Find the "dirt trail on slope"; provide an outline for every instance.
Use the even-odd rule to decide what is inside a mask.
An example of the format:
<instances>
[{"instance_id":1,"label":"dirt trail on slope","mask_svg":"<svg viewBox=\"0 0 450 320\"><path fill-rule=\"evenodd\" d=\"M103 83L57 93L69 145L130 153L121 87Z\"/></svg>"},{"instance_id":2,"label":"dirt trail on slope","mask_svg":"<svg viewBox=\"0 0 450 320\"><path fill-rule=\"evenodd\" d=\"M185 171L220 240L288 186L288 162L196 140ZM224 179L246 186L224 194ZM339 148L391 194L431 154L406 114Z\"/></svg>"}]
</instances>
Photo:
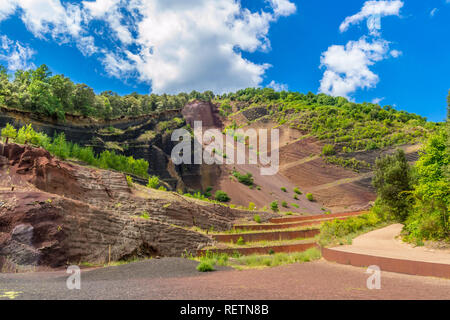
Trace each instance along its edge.
<instances>
[{"instance_id":1,"label":"dirt trail on slope","mask_svg":"<svg viewBox=\"0 0 450 320\"><path fill-rule=\"evenodd\" d=\"M377 256L399 259L437 263L444 264L450 264L450 249L432 249L424 247L414 247L411 245L403 242L398 238L404 226L400 224L395 224L385 228L373 231L358 237L354 239L352 245L349 245L333 248L335 250Z\"/></svg>"}]
</instances>

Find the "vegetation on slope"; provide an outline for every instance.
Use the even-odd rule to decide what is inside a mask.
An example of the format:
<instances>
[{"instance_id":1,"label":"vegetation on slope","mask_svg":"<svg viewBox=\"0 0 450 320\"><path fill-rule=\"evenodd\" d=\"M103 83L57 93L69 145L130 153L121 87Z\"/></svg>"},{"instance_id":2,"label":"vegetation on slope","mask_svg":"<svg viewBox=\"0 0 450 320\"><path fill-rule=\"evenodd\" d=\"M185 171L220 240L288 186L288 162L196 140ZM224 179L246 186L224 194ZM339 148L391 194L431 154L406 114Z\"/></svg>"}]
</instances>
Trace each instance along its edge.
<instances>
[{"instance_id":1,"label":"vegetation on slope","mask_svg":"<svg viewBox=\"0 0 450 320\"><path fill-rule=\"evenodd\" d=\"M104 169L113 169L122 172L133 174L144 178L148 177L148 171L149 163L142 159L136 159L117 154L112 151L103 151L100 155L96 155L91 147L81 147L77 144L66 141L64 133L61 133L52 138L42 133L35 131L31 124L23 127L17 130L8 123L7 126L1 130L1 135L9 142L10 139L20 144L32 144L43 148L47 150L52 154L62 159L75 159L80 160L90 165Z\"/></svg>"},{"instance_id":2,"label":"vegetation on slope","mask_svg":"<svg viewBox=\"0 0 450 320\"><path fill-rule=\"evenodd\" d=\"M448 118L446 125L431 135L420 152L420 158L414 167L410 168L405 158L404 153L399 151L395 154L378 160L374 183L378 196L374 210L405 224L406 239L420 244L424 240L450 240L450 226L449 222L450 202L450 148L449 144L450 124ZM449 93L448 104L450 110L450 91Z\"/></svg>"},{"instance_id":3,"label":"vegetation on slope","mask_svg":"<svg viewBox=\"0 0 450 320\"><path fill-rule=\"evenodd\" d=\"M250 88L216 97L216 102L223 104L235 104L241 110L248 109L259 106L265 106L269 112L269 117L281 125L285 124L314 136L328 144L323 152L326 157L338 152L343 152L347 153L356 151L377 149L395 145L408 144L417 142L440 125L435 123L429 122L421 116L403 111L398 111L390 106L381 107L377 104L368 103L356 104L342 97L333 97L322 94L315 95L311 93L305 94L294 92L276 92L271 88L258 89Z\"/></svg>"},{"instance_id":4,"label":"vegetation on slope","mask_svg":"<svg viewBox=\"0 0 450 320\"><path fill-rule=\"evenodd\" d=\"M111 119L123 116L135 116L149 114L169 109L180 109L189 101L193 99L218 102L221 115L230 116L233 104L241 111L255 106L267 108L270 117L280 124L285 124L311 134L328 143L326 155L332 155L336 152L349 152L374 149L389 146L415 142L435 128L436 124L428 122L423 117L402 111L397 111L390 106L381 107L371 103L356 104L341 97L336 98L322 94L315 95L311 93L305 94L284 91L277 92L270 88L250 88L217 96L212 91L184 93L176 95L143 95L135 93L123 96L110 91L95 94L92 88L84 84L76 84L63 75L52 75L47 66L43 65L34 70L18 70L13 77L9 76L5 68L0 65L0 106L27 111L60 119L64 119L67 114L87 116L102 119Z\"/></svg>"},{"instance_id":5,"label":"vegetation on slope","mask_svg":"<svg viewBox=\"0 0 450 320\"><path fill-rule=\"evenodd\" d=\"M381 217L375 210L366 214L360 216L347 218L348 219L342 220L336 219L331 221L325 222L322 224L318 242L322 246L340 245L347 244L351 244L353 239L361 234L365 233L384 226L388 224L390 220Z\"/></svg>"},{"instance_id":6,"label":"vegetation on slope","mask_svg":"<svg viewBox=\"0 0 450 320\"><path fill-rule=\"evenodd\" d=\"M190 99L211 100L215 95L209 91L202 93L193 91L189 94L183 93L176 95L158 95L154 94L144 95L133 93L122 97L111 91L102 92L98 95L94 93L93 89L85 84L76 84L63 75L52 75L47 66L43 65L34 70L17 70L13 77L9 76L6 69L0 65L0 105L9 108L29 111L64 120L66 114L80 115L103 119L112 119L124 116L136 116L158 112L168 109L181 109Z\"/></svg>"},{"instance_id":7,"label":"vegetation on slope","mask_svg":"<svg viewBox=\"0 0 450 320\"><path fill-rule=\"evenodd\" d=\"M203 272L213 271L215 266L229 266L237 269L258 268L274 267L289 264L309 262L320 259L321 255L320 251L316 248L312 248L303 252L291 253L280 253L265 255L261 255L253 254L255 255L242 256L237 253L232 255L224 254L226 253L219 254L207 251L205 255L197 258L190 256L186 256L191 259L201 261L197 268L198 271Z\"/></svg>"}]
</instances>

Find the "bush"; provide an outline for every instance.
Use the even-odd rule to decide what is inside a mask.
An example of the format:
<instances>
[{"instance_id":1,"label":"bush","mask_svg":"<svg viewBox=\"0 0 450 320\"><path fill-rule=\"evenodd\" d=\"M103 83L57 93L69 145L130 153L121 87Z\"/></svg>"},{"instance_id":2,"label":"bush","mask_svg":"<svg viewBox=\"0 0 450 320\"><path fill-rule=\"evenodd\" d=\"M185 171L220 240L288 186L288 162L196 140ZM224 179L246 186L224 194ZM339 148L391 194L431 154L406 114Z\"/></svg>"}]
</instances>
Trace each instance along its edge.
<instances>
[{"instance_id":1,"label":"bush","mask_svg":"<svg viewBox=\"0 0 450 320\"><path fill-rule=\"evenodd\" d=\"M160 183L159 177L155 176L153 176L149 178L147 186L148 188L157 189Z\"/></svg>"},{"instance_id":2,"label":"bush","mask_svg":"<svg viewBox=\"0 0 450 320\"><path fill-rule=\"evenodd\" d=\"M131 177L127 175L126 178L127 184L130 188L133 187L133 181L132 177Z\"/></svg>"},{"instance_id":3,"label":"bush","mask_svg":"<svg viewBox=\"0 0 450 320\"><path fill-rule=\"evenodd\" d=\"M278 205L278 201L273 201L270 205L272 211L277 212L279 211Z\"/></svg>"},{"instance_id":4,"label":"bush","mask_svg":"<svg viewBox=\"0 0 450 320\"><path fill-rule=\"evenodd\" d=\"M261 217L258 215L254 215L254 221L257 223L261 223Z\"/></svg>"},{"instance_id":5,"label":"bush","mask_svg":"<svg viewBox=\"0 0 450 320\"><path fill-rule=\"evenodd\" d=\"M4 127L1 131L1 136L5 138L6 138L6 143L10 142L9 141L9 139L15 139L17 136L17 131L13 126L8 123L5 128Z\"/></svg>"},{"instance_id":6,"label":"bush","mask_svg":"<svg viewBox=\"0 0 450 320\"><path fill-rule=\"evenodd\" d=\"M251 173L243 174L237 171L233 171L233 176L237 178L239 182L243 184L248 186L252 186L254 183L253 177Z\"/></svg>"},{"instance_id":7,"label":"bush","mask_svg":"<svg viewBox=\"0 0 450 320\"><path fill-rule=\"evenodd\" d=\"M240 237L239 238L236 243L238 245L245 245L245 242L242 236Z\"/></svg>"},{"instance_id":8,"label":"bush","mask_svg":"<svg viewBox=\"0 0 450 320\"><path fill-rule=\"evenodd\" d=\"M288 208L288 203L286 201L282 201L282 207L287 208Z\"/></svg>"},{"instance_id":9,"label":"bush","mask_svg":"<svg viewBox=\"0 0 450 320\"><path fill-rule=\"evenodd\" d=\"M285 187L281 187L281 191L286 192L287 192L287 189Z\"/></svg>"},{"instance_id":10,"label":"bush","mask_svg":"<svg viewBox=\"0 0 450 320\"><path fill-rule=\"evenodd\" d=\"M230 201L231 199L227 194L227 193L221 190L217 190L215 194L215 200L220 202L224 202L225 203Z\"/></svg>"},{"instance_id":11,"label":"bush","mask_svg":"<svg viewBox=\"0 0 450 320\"><path fill-rule=\"evenodd\" d=\"M211 272L215 270L213 264L213 262L209 260L203 260L198 264L197 269L200 272Z\"/></svg>"},{"instance_id":12,"label":"bush","mask_svg":"<svg viewBox=\"0 0 450 320\"><path fill-rule=\"evenodd\" d=\"M312 202L313 200L314 202L314 198L312 193L307 193L306 196L307 199Z\"/></svg>"},{"instance_id":13,"label":"bush","mask_svg":"<svg viewBox=\"0 0 450 320\"><path fill-rule=\"evenodd\" d=\"M302 195L302 193L299 189L298 187L295 187L293 190L295 194L300 195Z\"/></svg>"},{"instance_id":14,"label":"bush","mask_svg":"<svg viewBox=\"0 0 450 320\"><path fill-rule=\"evenodd\" d=\"M252 202L250 202L248 208L251 212L252 211L256 210L256 205Z\"/></svg>"},{"instance_id":15,"label":"bush","mask_svg":"<svg viewBox=\"0 0 450 320\"><path fill-rule=\"evenodd\" d=\"M334 149L334 146L329 144L327 144L323 147L322 151L322 155L326 156L330 156L335 154L336 153Z\"/></svg>"}]
</instances>

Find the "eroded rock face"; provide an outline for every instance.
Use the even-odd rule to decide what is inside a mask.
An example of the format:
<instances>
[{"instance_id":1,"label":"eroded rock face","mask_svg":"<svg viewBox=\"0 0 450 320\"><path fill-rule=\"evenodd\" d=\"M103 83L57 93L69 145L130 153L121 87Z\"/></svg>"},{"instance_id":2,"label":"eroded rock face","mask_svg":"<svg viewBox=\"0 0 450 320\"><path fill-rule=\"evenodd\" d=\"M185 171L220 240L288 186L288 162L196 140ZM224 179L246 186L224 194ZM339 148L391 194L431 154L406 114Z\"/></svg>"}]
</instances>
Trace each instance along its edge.
<instances>
[{"instance_id":1,"label":"eroded rock face","mask_svg":"<svg viewBox=\"0 0 450 320\"><path fill-rule=\"evenodd\" d=\"M218 109L214 104L210 102L200 101L197 100L192 102L185 105L182 111L182 113L188 124L194 129L194 121L201 121L203 128L222 128L222 123L219 116Z\"/></svg>"},{"instance_id":2,"label":"eroded rock face","mask_svg":"<svg viewBox=\"0 0 450 320\"><path fill-rule=\"evenodd\" d=\"M176 143L171 140L171 134L158 129L159 123L171 120L175 117L182 117L181 110L168 110L158 113L136 117L123 117L119 119L108 121L100 121L79 116L73 116L67 115L66 122L59 122L54 119L46 118L40 115L25 111L9 110L0 106L0 128L4 128L8 122L19 128L32 122L35 129L52 137L56 134L64 133L67 140L82 146L92 146L97 155L105 150L110 150L139 159L143 159L149 161L149 174L158 176L167 183L174 190L180 188L184 189L184 185L178 182L186 177L199 176L201 167L197 165L181 166L175 166L175 170L171 170L170 159L171 151ZM118 131L110 133L109 128L113 128Z\"/></svg>"},{"instance_id":3,"label":"eroded rock face","mask_svg":"<svg viewBox=\"0 0 450 320\"><path fill-rule=\"evenodd\" d=\"M190 227L197 227L207 230L212 227L216 230L227 230L236 218L242 217L245 213L222 206L194 201L173 193L151 190L137 186L132 189L128 186L124 174L116 172L89 168L58 160L42 149L12 144L0 145L0 196L0 270L11 269L17 270L31 266L45 266L56 267L74 263L89 262L101 263L134 257L165 256L179 256L185 252L194 252L203 246L211 244L212 240L207 234L194 231ZM145 212L151 218L145 219L140 217Z\"/></svg>"}]
</instances>

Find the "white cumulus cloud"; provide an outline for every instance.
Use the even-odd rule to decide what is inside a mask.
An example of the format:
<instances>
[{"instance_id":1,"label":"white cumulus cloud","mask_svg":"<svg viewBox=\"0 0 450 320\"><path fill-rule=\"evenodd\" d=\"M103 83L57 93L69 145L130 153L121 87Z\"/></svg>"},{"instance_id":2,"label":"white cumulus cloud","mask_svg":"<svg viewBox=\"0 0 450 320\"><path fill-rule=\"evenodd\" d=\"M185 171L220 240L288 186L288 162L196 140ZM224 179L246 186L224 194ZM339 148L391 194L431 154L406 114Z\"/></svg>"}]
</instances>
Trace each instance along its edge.
<instances>
[{"instance_id":1,"label":"white cumulus cloud","mask_svg":"<svg viewBox=\"0 0 450 320\"><path fill-rule=\"evenodd\" d=\"M270 3L273 9L275 14L281 16L288 16L296 12L296 8L297 9L295 4L287 0L268 0Z\"/></svg>"},{"instance_id":2,"label":"white cumulus cloud","mask_svg":"<svg viewBox=\"0 0 450 320\"><path fill-rule=\"evenodd\" d=\"M320 85L320 92L335 96L349 97L349 94L360 88L372 88L379 82L379 77L369 69L370 66L385 58L389 46L388 41L380 40L369 41L364 37L357 41L350 41L345 46L339 45L330 46L327 51L322 54L321 61L321 67L326 69Z\"/></svg>"},{"instance_id":3,"label":"white cumulus cloud","mask_svg":"<svg viewBox=\"0 0 450 320\"><path fill-rule=\"evenodd\" d=\"M292 15L297 9L294 3L288 0L266 0L270 7L269 11L263 8L255 12L243 7L240 0L88 0L76 2L62 2L58 0L0 0L0 20L5 19L15 12L20 12L21 18L29 31L38 38L57 41L61 44L72 43L86 56L94 55L100 60L108 74L122 79L131 76L137 76L139 80L151 84L153 93L171 93L194 90L202 91L211 90L220 93L248 87L260 86L263 81L265 72L271 65L263 63L255 63L243 57L243 52L267 51L271 48L268 36L270 24L276 22L280 17Z\"/></svg>"},{"instance_id":4,"label":"white cumulus cloud","mask_svg":"<svg viewBox=\"0 0 450 320\"><path fill-rule=\"evenodd\" d=\"M342 96L350 99L351 94L360 89L365 89L374 88L379 81L379 76L369 69L376 63L390 57L397 58L403 54L398 50L390 50L390 43L381 37L381 22L380 20L382 16L394 15L398 16L403 5L402 1L394 0L392 1L366 1L363 6L360 12L352 16L347 17L341 25L339 30L342 32L346 31L350 25L357 23L367 19L367 23L369 35L363 36L357 41L350 41L345 45L334 45L329 47L326 51L322 53L320 67L325 70L320 83L319 91L334 96Z\"/></svg>"},{"instance_id":5,"label":"white cumulus cloud","mask_svg":"<svg viewBox=\"0 0 450 320\"><path fill-rule=\"evenodd\" d=\"M354 15L347 17L344 21L339 28L341 32L347 31L350 26L354 24L357 24L366 19L371 18L380 18L386 16L394 15L398 16L400 14L400 10L404 5L403 1L399 0L386 0L378 1L372 0L370 1L366 1L360 11ZM370 30L370 24L368 24L369 28Z\"/></svg>"}]
</instances>

